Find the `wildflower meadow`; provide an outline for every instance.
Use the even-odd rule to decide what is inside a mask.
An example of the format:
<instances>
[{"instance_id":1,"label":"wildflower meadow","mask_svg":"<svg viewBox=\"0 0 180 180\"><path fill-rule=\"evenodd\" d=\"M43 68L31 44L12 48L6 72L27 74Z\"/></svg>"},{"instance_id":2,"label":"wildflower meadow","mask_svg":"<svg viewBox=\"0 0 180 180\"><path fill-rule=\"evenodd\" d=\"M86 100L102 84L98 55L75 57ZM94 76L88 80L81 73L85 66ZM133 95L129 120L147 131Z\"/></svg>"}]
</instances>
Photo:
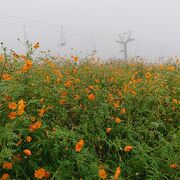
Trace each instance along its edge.
<instances>
[{"instance_id":1,"label":"wildflower meadow","mask_svg":"<svg viewBox=\"0 0 180 180\"><path fill-rule=\"evenodd\" d=\"M2 54L0 54L0 180L23 180L40 179L63 180L97 180L101 179L114 180L164 180L178 180L180 176L180 151L179 111L180 101L179 82L180 78L178 57L172 62L148 64L137 60L121 61L95 62L88 58L81 59L75 55L68 58L59 59L45 52L36 56L40 43L28 44L26 54L21 55L7 49L2 43Z\"/></svg>"}]
</instances>

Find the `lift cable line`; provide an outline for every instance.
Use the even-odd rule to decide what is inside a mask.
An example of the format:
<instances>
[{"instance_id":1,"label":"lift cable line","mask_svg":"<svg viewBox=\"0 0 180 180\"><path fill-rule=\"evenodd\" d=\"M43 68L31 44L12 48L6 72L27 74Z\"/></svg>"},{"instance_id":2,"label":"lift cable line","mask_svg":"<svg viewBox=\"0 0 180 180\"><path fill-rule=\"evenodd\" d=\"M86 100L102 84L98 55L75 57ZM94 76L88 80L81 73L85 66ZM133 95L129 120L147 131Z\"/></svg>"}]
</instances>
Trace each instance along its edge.
<instances>
[{"instance_id":1,"label":"lift cable line","mask_svg":"<svg viewBox=\"0 0 180 180\"><path fill-rule=\"evenodd\" d=\"M124 59L127 60L128 56L127 46L128 44L129 43L135 40L132 38L131 39L131 35L132 31L128 31L130 32L120 33L119 36L120 40L117 40L116 42L121 44L123 47L124 48L120 51L124 53Z\"/></svg>"},{"instance_id":2,"label":"lift cable line","mask_svg":"<svg viewBox=\"0 0 180 180\"><path fill-rule=\"evenodd\" d=\"M54 29L55 28L59 29L59 25L55 24L53 24L41 21L34 20L26 18L24 18L13 16L7 15L0 13L0 18L8 20L12 20L18 22L18 23L27 24L27 22L30 24L35 24L39 26L50 27ZM67 29L75 32L79 32L89 34L97 34L95 35L106 37L106 38L111 36L111 38L114 37L115 39L115 34L114 36L106 34L99 32L92 31L83 29L80 29L76 28L67 26L63 26L64 29Z\"/></svg>"}]
</instances>

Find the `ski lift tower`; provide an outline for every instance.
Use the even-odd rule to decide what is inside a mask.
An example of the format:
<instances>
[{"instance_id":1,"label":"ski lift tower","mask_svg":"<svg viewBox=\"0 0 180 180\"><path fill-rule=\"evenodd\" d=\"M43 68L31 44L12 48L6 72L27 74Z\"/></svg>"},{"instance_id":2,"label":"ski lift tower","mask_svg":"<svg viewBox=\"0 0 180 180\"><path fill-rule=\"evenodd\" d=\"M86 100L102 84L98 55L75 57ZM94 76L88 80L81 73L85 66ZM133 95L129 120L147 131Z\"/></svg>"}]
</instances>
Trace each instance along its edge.
<instances>
[{"instance_id":1,"label":"ski lift tower","mask_svg":"<svg viewBox=\"0 0 180 180\"><path fill-rule=\"evenodd\" d=\"M115 42L122 44L123 48L123 49L120 51L124 53L124 59L127 60L128 56L127 46L128 44L129 43L135 40L132 38L131 37L131 33L133 32L130 31L128 32L127 32L119 34L120 40L118 40Z\"/></svg>"}]
</instances>

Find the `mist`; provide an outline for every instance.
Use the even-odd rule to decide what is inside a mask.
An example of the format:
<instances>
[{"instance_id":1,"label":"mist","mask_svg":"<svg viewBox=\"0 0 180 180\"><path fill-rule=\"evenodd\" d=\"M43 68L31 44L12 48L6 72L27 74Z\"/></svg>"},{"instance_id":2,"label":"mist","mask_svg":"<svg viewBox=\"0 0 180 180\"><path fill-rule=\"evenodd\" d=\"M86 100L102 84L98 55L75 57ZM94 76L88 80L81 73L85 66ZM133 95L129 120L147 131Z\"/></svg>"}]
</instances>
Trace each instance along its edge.
<instances>
[{"instance_id":1,"label":"mist","mask_svg":"<svg viewBox=\"0 0 180 180\"><path fill-rule=\"evenodd\" d=\"M92 49L96 47L97 55L103 58L116 57L123 57L120 46L115 40L119 40L118 34L123 32L132 31L132 37L136 40L128 44L128 53L129 57L138 56L150 57L169 56L175 56L180 55L179 45L180 43L180 13L179 9L180 5L180 0L96 0L89 1L85 0L33 0L29 1L25 0L0 0L0 42L2 42L9 48L11 48L17 51L25 51L23 44L16 40L19 38L22 42L25 37L23 27L25 24L25 29L28 39L32 42L40 42L40 50L48 50L48 49L57 54L62 54L75 53L83 56L91 53ZM66 43L63 47L59 46L62 31L61 26L63 26L63 33ZM39 22L43 22L45 24L37 23ZM71 48L74 48L73 53Z\"/></svg>"}]
</instances>

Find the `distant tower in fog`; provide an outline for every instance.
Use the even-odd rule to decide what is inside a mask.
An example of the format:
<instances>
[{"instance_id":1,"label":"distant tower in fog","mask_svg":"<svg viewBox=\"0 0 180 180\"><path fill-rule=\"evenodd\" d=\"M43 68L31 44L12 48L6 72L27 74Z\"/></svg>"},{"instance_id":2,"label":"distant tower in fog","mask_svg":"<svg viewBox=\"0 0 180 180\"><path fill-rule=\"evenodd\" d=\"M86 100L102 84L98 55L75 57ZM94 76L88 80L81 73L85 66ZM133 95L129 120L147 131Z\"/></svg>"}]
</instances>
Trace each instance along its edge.
<instances>
[{"instance_id":1,"label":"distant tower in fog","mask_svg":"<svg viewBox=\"0 0 180 180\"><path fill-rule=\"evenodd\" d=\"M128 56L127 46L128 44L129 43L135 40L132 38L131 37L131 33L133 32L130 31L128 32L127 32L119 34L120 40L118 40L115 42L122 44L123 48L123 49L120 51L124 53L124 59L127 60Z\"/></svg>"}]
</instances>

